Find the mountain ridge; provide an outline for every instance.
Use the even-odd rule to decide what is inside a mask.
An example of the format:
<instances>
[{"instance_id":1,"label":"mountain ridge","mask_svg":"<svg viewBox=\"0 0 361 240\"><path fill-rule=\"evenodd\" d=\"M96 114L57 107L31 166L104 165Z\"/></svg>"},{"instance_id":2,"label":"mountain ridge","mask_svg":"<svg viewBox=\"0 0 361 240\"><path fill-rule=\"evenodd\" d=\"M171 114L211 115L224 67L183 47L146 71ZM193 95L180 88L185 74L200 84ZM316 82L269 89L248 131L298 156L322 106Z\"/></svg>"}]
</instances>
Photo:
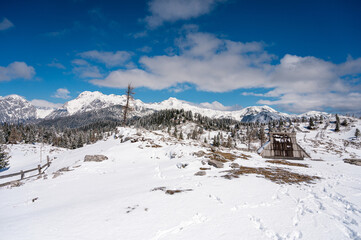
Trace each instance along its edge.
<instances>
[{"instance_id":1,"label":"mountain ridge","mask_svg":"<svg viewBox=\"0 0 361 240\"><path fill-rule=\"evenodd\" d=\"M60 108L52 109L44 109L33 105L23 97L14 94L4 97L0 97L0 122L8 122L12 123L20 121L25 122L43 119L54 119L62 117L66 117L119 105L124 106L126 102L126 96L113 94L107 95L97 91L84 91L75 98L63 104ZM317 111L310 111L299 115L280 112L266 105L260 106L251 106L238 110L216 110L197 104L171 97L161 102L149 103L145 103L138 99L134 99L131 104L134 110L134 115L141 116L158 111L168 109L182 109L203 115L212 118L230 118L238 121L247 122L268 122L274 120L286 120L292 118L302 118L317 117L321 116L330 118L331 114Z\"/></svg>"}]
</instances>

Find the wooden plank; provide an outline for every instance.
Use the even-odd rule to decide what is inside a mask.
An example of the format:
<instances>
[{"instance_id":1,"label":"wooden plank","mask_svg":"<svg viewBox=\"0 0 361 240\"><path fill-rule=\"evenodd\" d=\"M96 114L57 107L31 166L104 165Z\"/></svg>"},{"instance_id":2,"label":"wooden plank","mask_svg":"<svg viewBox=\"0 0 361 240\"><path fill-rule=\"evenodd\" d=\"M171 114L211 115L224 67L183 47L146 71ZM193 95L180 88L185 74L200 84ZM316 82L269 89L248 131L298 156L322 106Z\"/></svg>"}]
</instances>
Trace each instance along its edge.
<instances>
[{"instance_id":1,"label":"wooden plank","mask_svg":"<svg viewBox=\"0 0 361 240\"><path fill-rule=\"evenodd\" d=\"M21 171L19 172L6 175L1 175L0 178L1 179L12 177L23 174L38 170L39 172L39 167L32 169L30 169L25 171ZM50 161L46 163L42 166L41 165L41 169L46 168L44 167L50 166L51 161L50 163Z\"/></svg>"},{"instance_id":2,"label":"wooden plank","mask_svg":"<svg viewBox=\"0 0 361 240\"><path fill-rule=\"evenodd\" d=\"M6 175L4 175L0 176L0 179L7 178L19 175L22 173L20 172L16 173L14 173Z\"/></svg>"}]
</instances>

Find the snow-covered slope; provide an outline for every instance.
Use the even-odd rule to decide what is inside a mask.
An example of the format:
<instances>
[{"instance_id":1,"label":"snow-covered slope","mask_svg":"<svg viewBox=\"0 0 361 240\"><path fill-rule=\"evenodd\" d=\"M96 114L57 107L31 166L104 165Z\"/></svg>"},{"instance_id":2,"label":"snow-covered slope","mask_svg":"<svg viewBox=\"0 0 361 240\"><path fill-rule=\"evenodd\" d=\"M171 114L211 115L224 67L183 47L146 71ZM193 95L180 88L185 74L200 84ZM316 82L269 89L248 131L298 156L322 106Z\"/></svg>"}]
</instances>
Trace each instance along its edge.
<instances>
[{"instance_id":1,"label":"snow-covered slope","mask_svg":"<svg viewBox=\"0 0 361 240\"><path fill-rule=\"evenodd\" d=\"M355 145L344 145L344 140L349 140L355 129L346 127L337 133L333 131L334 127L331 123L325 130L324 125L314 131L296 133L300 144L311 154L312 159L290 162L298 165L282 165L268 162L255 153L236 149L228 151L238 157L232 162L224 162L224 168L216 168L205 163L207 158L193 153L210 152L210 148L192 140L183 140L179 142L162 131L153 132L119 127L119 134L126 138L145 139L137 141L127 141L121 142L113 137L75 150L66 150L49 146L43 147L43 165L45 154L53 159L52 164L41 177L35 177L23 180L24 185L0 188L0 230L2 239L43 239L66 240L125 239L129 240L198 239L217 240L240 239L326 239L361 239L361 167L344 163L342 158L361 158L361 149ZM270 180L260 174L242 174L237 178L227 179L222 176L232 169L232 164L238 164L246 169L272 169L320 177L312 183L284 184ZM10 173L25 169L36 167L39 162L41 145L23 145L10 145ZM103 162L83 162L84 156L90 154L105 154L109 159ZM353 123L357 128L361 128L360 120ZM205 172L204 176L194 174L201 171ZM167 191L176 191L167 195ZM279 177L287 178L286 174Z\"/></svg>"},{"instance_id":2,"label":"snow-covered slope","mask_svg":"<svg viewBox=\"0 0 361 240\"><path fill-rule=\"evenodd\" d=\"M315 111L310 111L299 115L297 116L301 118L303 117L308 118L313 117L317 117L317 118L321 117L325 118L329 118L333 115L325 112Z\"/></svg>"},{"instance_id":3,"label":"snow-covered slope","mask_svg":"<svg viewBox=\"0 0 361 240\"><path fill-rule=\"evenodd\" d=\"M166 100L159 103L148 104L149 108L157 110L172 109L170 108L179 109L183 109L187 111L191 111L211 118L231 118L235 120L247 122L265 122L271 120L277 120L283 118L287 118L288 114L278 112L270 107L266 106L254 106L235 111L225 111L208 109L203 107L198 106L194 104L174 98L170 98Z\"/></svg>"}]
</instances>

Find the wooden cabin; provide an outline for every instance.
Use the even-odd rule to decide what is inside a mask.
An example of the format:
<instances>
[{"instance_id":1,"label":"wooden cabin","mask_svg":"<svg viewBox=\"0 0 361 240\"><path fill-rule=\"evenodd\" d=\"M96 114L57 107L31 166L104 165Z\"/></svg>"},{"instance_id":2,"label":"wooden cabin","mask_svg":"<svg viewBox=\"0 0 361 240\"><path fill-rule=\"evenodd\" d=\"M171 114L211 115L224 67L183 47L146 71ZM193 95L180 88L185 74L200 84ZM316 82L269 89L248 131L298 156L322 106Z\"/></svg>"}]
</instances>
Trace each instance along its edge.
<instances>
[{"instance_id":1,"label":"wooden cabin","mask_svg":"<svg viewBox=\"0 0 361 240\"><path fill-rule=\"evenodd\" d=\"M257 151L263 158L280 159L288 159L303 160L305 157L309 159L310 155L306 153L304 149L297 143L296 138L296 132L289 133L285 132L270 132L270 140Z\"/></svg>"}]
</instances>

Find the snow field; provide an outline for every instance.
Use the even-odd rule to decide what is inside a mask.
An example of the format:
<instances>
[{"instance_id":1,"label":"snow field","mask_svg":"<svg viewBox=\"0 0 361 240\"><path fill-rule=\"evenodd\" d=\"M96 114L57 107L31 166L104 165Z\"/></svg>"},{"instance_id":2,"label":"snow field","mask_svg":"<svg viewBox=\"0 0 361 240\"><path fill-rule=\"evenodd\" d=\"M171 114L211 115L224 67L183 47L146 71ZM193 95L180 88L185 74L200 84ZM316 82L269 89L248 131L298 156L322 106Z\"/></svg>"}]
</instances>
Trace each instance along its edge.
<instances>
[{"instance_id":1,"label":"snow field","mask_svg":"<svg viewBox=\"0 0 361 240\"><path fill-rule=\"evenodd\" d=\"M268 163L255 153L243 152L251 156L250 160L238 159L233 161L243 166L256 167L281 167L293 172L322 177L313 184L292 185L288 184L277 184L257 175L242 175L235 179L229 180L221 177L224 170L230 169L228 162L222 170L201 163L204 157L198 158L192 154L201 150L206 152L210 149L194 145L194 141L184 140L182 145L172 141L161 141L163 132L152 133L147 131L142 136L163 147L153 148L148 141L124 142L113 138L73 150L57 149L49 153L54 148L49 146L44 147L44 156L48 153L55 160L46 172L47 176L40 179L33 178L28 180L20 187L0 188L0 213L0 231L2 239L208 239L361 239L361 174L360 167L344 163L342 159L353 155L360 156L360 150L349 146L345 148L342 139L350 139L352 130L334 134L329 126L327 134L335 149L347 149L340 154L327 148L328 137L319 140L323 143L316 147L315 138L318 131L296 134L300 143L313 158L295 162L308 164L310 168L279 165ZM39 145L13 145L11 151L10 170L15 171L36 166L39 158ZM106 155L109 159L103 162L83 162L84 155L101 154ZM120 135L136 137L138 132L134 129L120 128ZM152 190L161 187L172 190L192 190L170 195L160 190ZM205 176L194 176L200 167L210 167ZM55 172L65 167L69 167L69 171L64 171L57 177L53 178ZM177 168L178 163L189 164L184 168ZM311 159L322 159L325 161L315 161Z\"/></svg>"}]
</instances>

